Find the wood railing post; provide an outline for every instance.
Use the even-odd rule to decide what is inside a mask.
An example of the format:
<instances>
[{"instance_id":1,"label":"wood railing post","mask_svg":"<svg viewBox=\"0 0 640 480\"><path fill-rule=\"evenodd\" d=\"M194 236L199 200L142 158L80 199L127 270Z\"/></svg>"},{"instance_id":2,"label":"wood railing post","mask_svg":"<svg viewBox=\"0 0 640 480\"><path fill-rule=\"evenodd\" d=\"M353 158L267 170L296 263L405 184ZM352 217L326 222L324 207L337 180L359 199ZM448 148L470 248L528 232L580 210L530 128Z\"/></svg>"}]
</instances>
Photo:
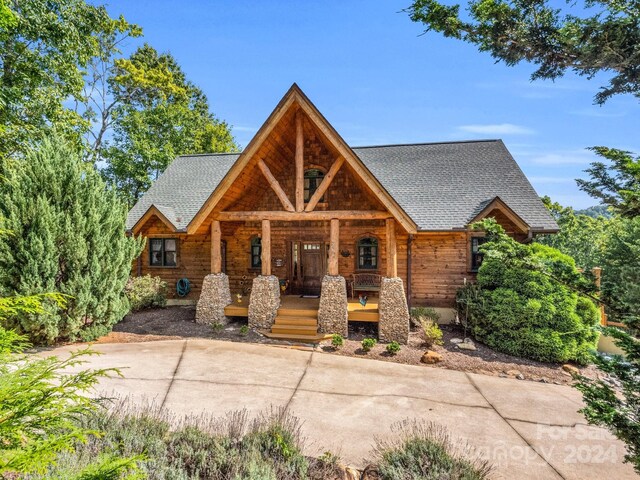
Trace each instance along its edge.
<instances>
[{"instance_id":1,"label":"wood railing post","mask_svg":"<svg viewBox=\"0 0 640 480\"><path fill-rule=\"evenodd\" d=\"M387 277L392 278L397 277L397 248L396 244L395 219L386 219L386 229L387 271Z\"/></svg>"},{"instance_id":2,"label":"wood railing post","mask_svg":"<svg viewBox=\"0 0 640 480\"><path fill-rule=\"evenodd\" d=\"M339 275L339 219L331 219L330 224L330 243L329 254L328 269L327 271L329 276L335 276Z\"/></svg>"},{"instance_id":3,"label":"wood railing post","mask_svg":"<svg viewBox=\"0 0 640 480\"><path fill-rule=\"evenodd\" d=\"M296 212L302 212L304 209L304 142L303 133L302 114L300 110L298 110L295 117L296 131L295 162L296 181L295 192L295 208Z\"/></svg>"},{"instance_id":4,"label":"wood railing post","mask_svg":"<svg viewBox=\"0 0 640 480\"><path fill-rule=\"evenodd\" d=\"M267 276L271 275L271 235L270 220L262 220L262 227L261 250L261 272L263 276Z\"/></svg>"},{"instance_id":5,"label":"wood railing post","mask_svg":"<svg viewBox=\"0 0 640 480\"><path fill-rule=\"evenodd\" d=\"M211 273L216 274L221 273L221 268L222 264L221 259L221 231L220 222L217 220L213 220L211 224Z\"/></svg>"}]
</instances>

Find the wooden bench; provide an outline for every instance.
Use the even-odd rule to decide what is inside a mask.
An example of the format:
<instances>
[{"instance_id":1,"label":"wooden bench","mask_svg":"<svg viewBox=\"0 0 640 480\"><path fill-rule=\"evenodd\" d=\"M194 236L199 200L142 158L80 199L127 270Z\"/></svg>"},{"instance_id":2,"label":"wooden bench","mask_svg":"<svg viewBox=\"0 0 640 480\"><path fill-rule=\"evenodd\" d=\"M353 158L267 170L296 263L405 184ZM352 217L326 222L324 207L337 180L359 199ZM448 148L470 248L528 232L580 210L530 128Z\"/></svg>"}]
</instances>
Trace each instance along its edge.
<instances>
[{"instance_id":1,"label":"wooden bench","mask_svg":"<svg viewBox=\"0 0 640 480\"><path fill-rule=\"evenodd\" d=\"M355 298L355 291L374 292L380 292L381 276L382 275L370 273L358 273L356 274L352 274L352 278L351 287L352 298Z\"/></svg>"}]
</instances>

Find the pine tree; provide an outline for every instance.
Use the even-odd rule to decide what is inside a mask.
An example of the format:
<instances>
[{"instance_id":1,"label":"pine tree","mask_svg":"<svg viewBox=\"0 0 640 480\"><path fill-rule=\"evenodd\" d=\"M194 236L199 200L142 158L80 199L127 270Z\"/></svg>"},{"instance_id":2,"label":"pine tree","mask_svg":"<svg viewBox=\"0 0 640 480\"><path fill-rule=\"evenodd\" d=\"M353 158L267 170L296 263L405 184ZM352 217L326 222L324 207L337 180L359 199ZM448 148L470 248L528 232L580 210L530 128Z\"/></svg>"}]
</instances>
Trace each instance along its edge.
<instances>
[{"instance_id":1,"label":"pine tree","mask_svg":"<svg viewBox=\"0 0 640 480\"><path fill-rule=\"evenodd\" d=\"M128 312L128 303L123 293L133 260L141 252L142 240L126 237L125 232L126 207L118 200L115 192L109 190L94 168L83 163L78 153L59 138L55 137L41 143L28 152L24 159L13 162L6 160L0 166L0 173L6 177L0 193L0 217L4 217L4 228L10 231L10 235L0 237L0 296L31 295L54 291L69 297L64 309L52 304L46 314L23 315L7 318L5 327L27 334L33 342L49 344L59 340L91 340L105 333Z\"/></svg>"}]
</instances>

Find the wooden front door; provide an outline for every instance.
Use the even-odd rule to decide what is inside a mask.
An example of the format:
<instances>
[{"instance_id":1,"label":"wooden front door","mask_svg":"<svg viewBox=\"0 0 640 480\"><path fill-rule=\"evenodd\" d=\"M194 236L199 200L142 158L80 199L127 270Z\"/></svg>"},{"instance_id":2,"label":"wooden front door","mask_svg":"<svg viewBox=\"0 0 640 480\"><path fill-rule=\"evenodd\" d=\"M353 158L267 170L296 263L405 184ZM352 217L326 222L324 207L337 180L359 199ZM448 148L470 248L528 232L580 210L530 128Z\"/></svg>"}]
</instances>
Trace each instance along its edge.
<instances>
[{"instance_id":1,"label":"wooden front door","mask_svg":"<svg viewBox=\"0 0 640 480\"><path fill-rule=\"evenodd\" d=\"M324 242L311 242L303 241L301 242L293 242L293 247L294 267L297 271L294 272L294 283L292 286L295 292L304 295L319 295L321 287L322 279L326 271L326 250ZM299 266L297 264L299 258Z\"/></svg>"}]
</instances>

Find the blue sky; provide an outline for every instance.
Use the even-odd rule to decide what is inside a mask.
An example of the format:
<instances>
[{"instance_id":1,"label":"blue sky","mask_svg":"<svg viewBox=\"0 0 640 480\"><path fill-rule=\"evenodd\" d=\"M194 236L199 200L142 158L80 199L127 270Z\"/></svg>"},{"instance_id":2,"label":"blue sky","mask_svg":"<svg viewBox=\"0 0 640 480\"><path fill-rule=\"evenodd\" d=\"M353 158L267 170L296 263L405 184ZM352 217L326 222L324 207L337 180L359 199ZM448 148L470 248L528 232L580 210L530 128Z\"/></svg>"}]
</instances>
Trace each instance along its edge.
<instances>
[{"instance_id":1,"label":"blue sky","mask_svg":"<svg viewBox=\"0 0 640 480\"><path fill-rule=\"evenodd\" d=\"M126 19L144 27L144 40L159 50L172 52L190 79L207 93L213 113L233 126L233 132L240 145L245 146L292 83L296 82L351 146L493 138L502 138L540 195L548 195L563 204L581 208L597 203L578 189L574 181L595 157L584 147L603 145L639 152L640 108L632 96L614 98L602 107L593 105L593 96L606 80L604 76L589 80L571 74L557 81L528 81L534 67L524 64L514 68L497 63L487 54L480 54L473 46L432 34L420 36L423 29L400 10L408 6L411 0L365 1L214 1L114 0L107 5L112 15L124 14ZM128 45L128 51L141 43L137 39Z\"/></svg>"}]
</instances>

